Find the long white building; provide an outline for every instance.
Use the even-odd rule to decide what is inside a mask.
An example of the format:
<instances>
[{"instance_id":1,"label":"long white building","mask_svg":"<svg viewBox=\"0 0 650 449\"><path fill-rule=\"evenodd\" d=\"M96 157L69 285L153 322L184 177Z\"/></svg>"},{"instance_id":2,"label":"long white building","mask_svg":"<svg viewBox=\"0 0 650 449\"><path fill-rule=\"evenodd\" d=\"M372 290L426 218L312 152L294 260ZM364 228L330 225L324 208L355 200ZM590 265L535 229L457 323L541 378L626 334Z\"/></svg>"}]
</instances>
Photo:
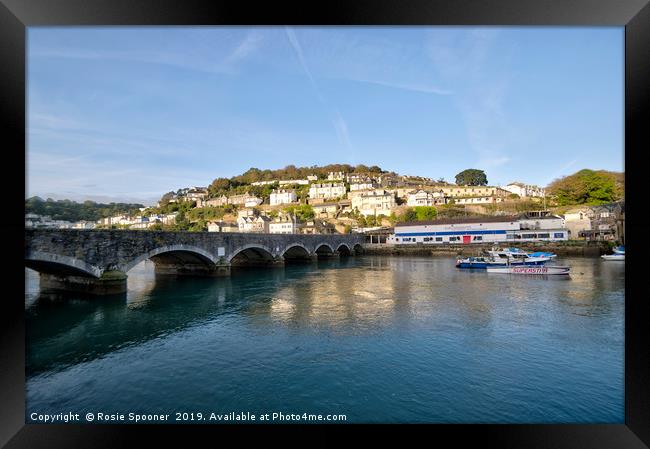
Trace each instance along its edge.
<instances>
[{"instance_id":1,"label":"long white building","mask_svg":"<svg viewBox=\"0 0 650 449\"><path fill-rule=\"evenodd\" d=\"M511 243L533 241L555 241L568 240L568 229L560 228L530 229L526 221L522 222L517 216L505 216L503 217L479 217L400 223L396 224L394 234L388 237L387 244L460 244L483 243Z\"/></svg>"}]
</instances>

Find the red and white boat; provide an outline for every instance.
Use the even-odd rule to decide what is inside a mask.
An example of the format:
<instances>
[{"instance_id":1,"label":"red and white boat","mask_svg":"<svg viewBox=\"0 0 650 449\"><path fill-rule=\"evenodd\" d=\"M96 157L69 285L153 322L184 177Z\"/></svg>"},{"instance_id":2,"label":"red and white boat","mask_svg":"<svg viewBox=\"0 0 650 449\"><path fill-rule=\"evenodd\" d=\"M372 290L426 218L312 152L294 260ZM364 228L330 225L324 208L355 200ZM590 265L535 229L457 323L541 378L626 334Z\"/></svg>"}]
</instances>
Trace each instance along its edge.
<instances>
[{"instance_id":1,"label":"red and white boat","mask_svg":"<svg viewBox=\"0 0 650 449\"><path fill-rule=\"evenodd\" d=\"M534 275L570 275L570 267L566 266L553 266L541 265L539 266L516 266L494 267L487 267L487 273L513 274Z\"/></svg>"}]
</instances>

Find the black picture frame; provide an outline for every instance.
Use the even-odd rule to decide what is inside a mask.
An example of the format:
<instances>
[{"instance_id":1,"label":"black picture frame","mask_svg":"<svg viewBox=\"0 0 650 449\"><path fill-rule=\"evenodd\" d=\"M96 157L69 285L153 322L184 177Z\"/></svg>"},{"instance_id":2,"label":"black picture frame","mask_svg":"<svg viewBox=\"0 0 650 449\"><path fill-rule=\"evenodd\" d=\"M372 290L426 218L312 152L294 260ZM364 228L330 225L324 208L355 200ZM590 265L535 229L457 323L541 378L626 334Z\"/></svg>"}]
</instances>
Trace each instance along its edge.
<instances>
[{"instance_id":1,"label":"black picture frame","mask_svg":"<svg viewBox=\"0 0 650 449\"><path fill-rule=\"evenodd\" d=\"M340 426L248 426L88 425L51 425L25 424L25 380L24 303L20 300L24 285L24 268L13 257L22 258L24 250L24 190L20 188L20 174L25 172L25 60L26 26L108 25L534 25L625 26L625 126L626 206L628 218L626 229L627 263L625 299L625 424L543 425L475 425L361 426L375 437L382 438L386 431L405 431L413 438L413 432L433 443L450 439L456 444L471 441L503 448L641 448L650 446L650 343L647 330L650 309L640 275L641 238L643 203L641 199L644 153L650 148L647 127L642 118L648 112L650 100L650 7L647 0L575 0L571 2L544 0L415 0L398 2L387 0L344 0L303 4L266 2L253 6L242 1L222 0L0 0L0 49L2 65L0 72L0 108L5 142L5 206L10 206L1 222L6 261L5 282L10 288L0 303L5 310L0 315L0 443L11 447L129 447L154 438L170 443L177 437L184 445L198 443L201 434L235 432L239 442L254 433L301 432L307 430L322 434L321 442L337 443L343 437ZM360 426L348 425L342 428L347 431Z\"/></svg>"}]
</instances>

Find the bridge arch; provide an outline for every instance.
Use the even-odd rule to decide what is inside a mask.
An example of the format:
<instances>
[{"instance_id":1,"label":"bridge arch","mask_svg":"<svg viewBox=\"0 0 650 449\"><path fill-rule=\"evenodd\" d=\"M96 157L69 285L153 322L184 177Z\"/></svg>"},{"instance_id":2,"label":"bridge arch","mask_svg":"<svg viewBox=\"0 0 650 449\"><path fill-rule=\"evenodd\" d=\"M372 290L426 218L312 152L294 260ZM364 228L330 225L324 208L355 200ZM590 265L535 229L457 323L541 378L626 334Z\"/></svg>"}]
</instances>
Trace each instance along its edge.
<instances>
[{"instance_id":1,"label":"bridge arch","mask_svg":"<svg viewBox=\"0 0 650 449\"><path fill-rule=\"evenodd\" d=\"M286 246L280 253L285 261L299 261L304 260L311 259L311 252L306 246L301 243L295 242L297 243L292 243Z\"/></svg>"},{"instance_id":2,"label":"bridge arch","mask_svg":"<svg viewBox=\"0 0 650 449\"><path fill-rule=\"evenodd\" d=\"M352 249L355 254L357 255L362 254L363 250L363 248L361 244L358 243L354 245Z\"/></svg>"},{"instance_id":3,"label":"bridge arch","mask_svg":"<svg viewBox=\"0 0 650 449\"><path fill-rule=\"evenodd\" d=\"M25 265L29 268L41 273L60 275L73 275L98 278L102 276L102 270L95 266L87 263L80 259L67 256L38 251L31 251L25 258Z\"/></svg>"},{"instance_id":4,"label":"bridge arch","mask_svg":"<svg viewBox=\"0 0 650 449\"><path fill-rule=\"evenodd\" d=\"M349 245L345 243L340 243L337 248L337 252L342 256L350 256L352 252L352 251Z\"/></svg>"},{"instance_id":5,"label":"bridge arch","mask_svg":"<svg viewBox=\"0 0 650 449\"><path fill-rule=\"evenodd\" d=\"M142 261L161 256L168 255L172 256L176 253L181 254L186 254L193 258L195 262L203 263L209 266L212 265L216 265L218 259L214 257L211 253L204 249L190 245L180 244L175 245L169 245L156 248L145 253L126 263L119 266L119 270L126 273Z\"/></svg>"},{"instance_id":6,"label":"bridge arch","mask_svg":"<svg viewBox=\"0 0 650 449\"><path fill-rule=\"evenodd\" d=\"M322 242L316 245L315 244L315 249L314 251L317 255L332 254L334 253L334 249L330 244L325 242Z\"/></svg>"},{"instance_id":7,"label":"bridge arch","mask_svg":"<svg viewBox=\"0 0 650 449\"><path fill-rule=\"evenodd\" d=\"M266 246L261 244L248 244L239 247L232 251L227 260L230 263L236 262L241 259L245 261L266 262L270 262L274 260L274 255L272 250Z\"/></svg>"}]
</instances>

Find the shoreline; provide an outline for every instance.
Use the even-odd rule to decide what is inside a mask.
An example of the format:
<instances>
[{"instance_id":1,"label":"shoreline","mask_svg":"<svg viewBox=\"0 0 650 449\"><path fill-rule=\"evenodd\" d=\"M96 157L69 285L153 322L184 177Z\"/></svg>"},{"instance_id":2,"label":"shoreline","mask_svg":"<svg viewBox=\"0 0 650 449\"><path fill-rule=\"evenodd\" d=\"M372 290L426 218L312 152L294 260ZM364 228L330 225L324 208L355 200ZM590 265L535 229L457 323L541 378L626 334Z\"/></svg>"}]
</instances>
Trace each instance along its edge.
<instances>
[{"instance_id":1,"label":"shoreline","mask_svg":"<svg viewBox=\"0 0 650 449\"><path fill-rule=\"evenodd\" d=\"M365 255L424 256L476 256L487 250L496 245L490 244L464 244L452 245L448 244L440 245L402 245L372 244L366 243L362 245ZM552 252L560 256L573 256L596 257L611 252L609 242L573 242L567 243L563 242L543 243L530 243L508 244L504 243L498 246L505 247L516 247L529 252L541 251Z\"/></svg>"}]
</instances>

